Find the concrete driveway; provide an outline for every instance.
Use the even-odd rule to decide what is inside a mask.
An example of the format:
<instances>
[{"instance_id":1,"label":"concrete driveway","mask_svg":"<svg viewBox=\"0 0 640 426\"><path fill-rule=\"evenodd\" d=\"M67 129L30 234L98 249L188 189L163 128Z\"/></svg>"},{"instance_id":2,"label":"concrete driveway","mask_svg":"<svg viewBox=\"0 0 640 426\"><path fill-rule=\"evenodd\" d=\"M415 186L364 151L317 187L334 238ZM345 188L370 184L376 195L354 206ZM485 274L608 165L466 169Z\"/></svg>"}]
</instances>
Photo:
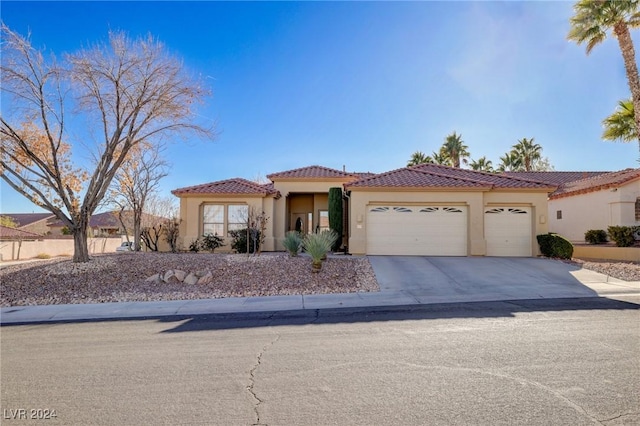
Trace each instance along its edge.
<instances>
[{"instance_id":1,"label":"concrete driveway","mask_svg":"<svg viewBox=\"0 0 640 426\"><path fill-rule=\"evenodd\" d=\"M599 293L583 282L589 277L588 272L580 276L582 270L578 267L556 260L537 258L469 257L376 256L368 256L379 283L381 292L401 292L411 296L419 303L508 300L550 298L593 297Z\"/></svg>"}]
</instances>

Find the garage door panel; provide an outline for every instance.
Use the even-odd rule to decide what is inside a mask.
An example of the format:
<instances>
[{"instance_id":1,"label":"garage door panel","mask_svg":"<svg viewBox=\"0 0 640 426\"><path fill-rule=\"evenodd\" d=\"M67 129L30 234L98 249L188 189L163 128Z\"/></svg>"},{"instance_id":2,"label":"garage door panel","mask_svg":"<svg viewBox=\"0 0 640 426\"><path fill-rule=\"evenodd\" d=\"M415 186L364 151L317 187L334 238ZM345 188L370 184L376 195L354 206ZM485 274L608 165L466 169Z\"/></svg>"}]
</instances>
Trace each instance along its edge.
<instances>
[{"instance_id":1,"label":"garage door panel","mask_svg":"<svg viewBox=\"0 0 640 426\"><path fill-rule=\"evenodd\" d=\"M466 207L418 206L378 206L369 208L367 216L367 254L427 255L436 255L467 256L467 218Z\"/></svg>"},{"instance_id":2,"label":"garage door panel","mask_svg":"<svg viewBox=\"0 0 640 426\"><path fill-rule=\"evenodd\" d=\"M525 207L493 207L485 209L485 237L488 256L515 256L526 257L532 255L532 217L531 208Z\"/></svg>"}]
</instances>

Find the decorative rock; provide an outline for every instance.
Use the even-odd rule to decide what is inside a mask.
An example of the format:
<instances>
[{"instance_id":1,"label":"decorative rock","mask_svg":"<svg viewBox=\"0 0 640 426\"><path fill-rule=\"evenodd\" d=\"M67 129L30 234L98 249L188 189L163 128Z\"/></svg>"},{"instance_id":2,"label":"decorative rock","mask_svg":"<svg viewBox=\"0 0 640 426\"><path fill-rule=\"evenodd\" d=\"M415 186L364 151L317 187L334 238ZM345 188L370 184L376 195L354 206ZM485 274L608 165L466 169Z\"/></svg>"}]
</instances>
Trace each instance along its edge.
<instances>
[{"instance_id":1,"label":"decorative rock","mask_svg":"<svg viewBox=\"0 0 640 426\"><path fill-rule=\"evenodd\" d=\"M192 273L190 273L184 278L183 283L189 285L194 285L198 283L199 279L196 274Z\"/></svg>"},{"instance_id":2,"label":"decorative rock","mask_svg":"<svg viewBox=\"0 0 640 426\"><path fill-rule=\"evenodd\" d=\"M161 277L160 274L155 274L149 277L144 281L148 282L153 282L157 283L161 281Z\"/></svg>"},{"instance_id":3,"label":"decorative rock","mask_svg":"<svg viewBox=\"0 0 640 426\"><path fill-rule=\"evenodd\" d=\"M211 272L207 270L206 274L199 278L197 284L202 285L211 283L213 279L213 276Z\"/></svg>"},{"instance_id":4,"label":"decorative rock","mask_svg":"<svg viewBox=\"0 0 640 426\"><path fill-rule=\"evenodd\" d=\"M163 277L163 281L170 284L172 283L176 283L180 282L180 281L176 275L174 270L170 270L166 272L165 273Z\"/></svg>"},{"instance_id":5,"label":"decorative rock","mask_svg":"<svg viewBox=\"0 0 640 426\"><path fill-rule=\"evenodd\" d=\"M178 280L178 281L183 282L185 279L187 275L188 274L184 271L180 270L175 270L173 271L175 276Z\"/></svg>"}]
</instances>

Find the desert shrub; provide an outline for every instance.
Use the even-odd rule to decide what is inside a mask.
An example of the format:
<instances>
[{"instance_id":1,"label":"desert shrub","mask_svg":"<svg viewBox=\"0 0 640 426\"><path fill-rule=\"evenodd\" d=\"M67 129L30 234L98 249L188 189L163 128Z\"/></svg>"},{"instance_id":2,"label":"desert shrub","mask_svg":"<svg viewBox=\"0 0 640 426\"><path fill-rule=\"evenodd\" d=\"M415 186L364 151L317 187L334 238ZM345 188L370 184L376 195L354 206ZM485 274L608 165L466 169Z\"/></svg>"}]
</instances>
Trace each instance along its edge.
<instances>
[{"instance_id":1,"label":"desert shrub","mask_svg":"<svg viewBox=\"0 0 640 426\"><path fill-rule=\"evenodd\" d=\"M299 232L294 231L290 231L285 234L285 237L282 243L285 248L292 257L296 257L301 250L302 246L302 239Z\"/></svg>"},{"instance_id":2,"label":"desert shrub","mask_svg":"<svg viewBox=\"0 0 640 426\"><path fill-rule=\"evenodd\" d=\"M201 247L202 249L211 251L213 253L215 249L220 247L224 245L224 239L216 234L207 234L202 236L202 240Z\"/></svg>"},{"instance_id":3,"label":"desert shrub","mask_svg":"<svg viewBox=\"0 0 640 426\"><path fill-rule=\"evenodd\" d=\"M48 254L44 253L40 253L34 258L41 259L49 259L52 257Z\"/></svg>"},{"instance_id":4,"label":"desert shrub","mask_svg":"<svg viewBox=\"0 0 640 426\"><path fill-rule=\"evenodd\" d=\"M247 228L236 230L230 231L231 241L231 248L238 253L247 253ZM249 231L250 236L249 247L249 253L254 253L259 246L260 240L260 232L254 229Z\"/></svg>"},{"instance_id":5,"label":"desert shrub","mask_svg":"<svg viewBox=\"0 0 640 426\"><path fill-rule=\"evenodd\" d=\"M640 227L630 226L609 226L607 231L610 239L614 241L618 247L629 247L633 245L635 241L634 234Z\"/></svg>"},{"instance_id":6,"label":"desert shrub","mask_svg":"<svg viewBox=\"0 0 640 426\"><path fill-rule=\"evenodd\" d=\"M585 241L591 244L603 244L607 242L607 233L603 230L590 230L585 233Z\"/></svg>"},{"instance_id":7,"label":"desert shrub","mask_svg":"<svg viewBox=\"0 0 640 426\"><path fill-rule=\"evenodd\" d=\"M189 247L189 251L193 252L198 253L201 249L202 244L199 238L198 238L191 242L191 243Z\"/></svg>"},{"instance_id":8,"label":"desert shrub","mask_svg":"<svg viewBox=\"0 0 640 426\"><path fill-rule=\"evenodd\" d=\"M319 233L307 234L302 241L302 245L306 253L310 255L312 259L312 271L317 273L321 269L323 257L324 259L338 237L337 233L332 230L325 230Z\"/></svg>"},{"instance_id":9,"label":"desert shrub","mask_svg":"<svg viewBox=\"0 0 640 426\"><path fill-rule=\"evenodd\" d=\"M548 234L542 234L537 236L537 240L539 244L541 253L547 257L566 259L571 259L573 252L573 245L563 237L557 234L550 233Z\"/></svg>"}]
</instances>

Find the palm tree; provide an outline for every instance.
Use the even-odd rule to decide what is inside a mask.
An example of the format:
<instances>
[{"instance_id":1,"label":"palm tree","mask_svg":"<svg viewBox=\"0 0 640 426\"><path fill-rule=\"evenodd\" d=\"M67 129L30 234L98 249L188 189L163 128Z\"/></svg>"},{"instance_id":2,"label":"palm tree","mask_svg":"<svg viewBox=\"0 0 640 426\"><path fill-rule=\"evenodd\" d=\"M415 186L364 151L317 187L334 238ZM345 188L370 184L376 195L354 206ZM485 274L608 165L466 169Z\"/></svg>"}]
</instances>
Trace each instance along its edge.
<instances>
[{"instance_id":1,"label":"palm tree","mask_svg":"<svg viewBox=\"0 0 640 426\"><path fill-rule=\"evenodd\" d=\"M492 163L489 159L488 161L485 155L477 160L471 160L470 162L470 166L472 170L488 172L492 172L494 171Z\"/></svg>"},{"instance_id":2,"label":"palm tree","mask_svg":"<svg viewBox=\"0 0 640 426\"><path fill-rule=\"evenodd\" d=\"M608 31L612 31L617 39L623 58L628 82L631 92L634 109L634 119L637 137L640 137L640 81L633 43L630 33L630 28L640 27L640 17L639 0L581 0L574 4L575 15L570 19L571 27L567 38L579 44L586 43L586 53L589 54L594 47L606 39Z\"/></svg>"},{"instance_id":3,"label":"palm tree","mask_svg":"<svg viewBox=\"0 0 640 426\"><path fill-rule=\"evenodd\" d=\"M434 163L433 158L424 154L424 153L420 151L415 151L412 155L410 159L407 163L407 167L428 163Z\"/></svg>"},{"instance_id":4,"label":"palm tree","mask_svg":"<svg viewBox=\"0 0 640 426\"><path fill-rule=\"evenodd\" d=\"M450 160L450 165L459 169L461 161L467 164L466 158L470 156L470 153L467 151L469 147L465 145L462 139L462 135L459 135L454 132L451 135L447 136L443 145L441 149L441 153L445 153Z\"/></svg>"},{"instance_id":5,"label":"palm tree","mask_svg":"<svg viewBox=\"0 0 640 426\"><path fill-rule=\"evenodd\" d=\"M439 152L432 152L432 157L433 163L441 165L449 165L450 163L450 159L446 152L445 152L443 148L441 148Z\"/></svg>"},{"instance_id":6,"label":"palm tree","mask_svg":"<svg viewBox=\"0 0 640 426\"><path fill-rule=\"evenodd\" d=\"M628 142L638 139L638 134L634 122L634 107L632 101L630 100L625 100L619 101L617 110L611 115L604 119L602 123L604 127L602 138L606 140Z\"/></svg>"},{"instance_id":7,"label":"palm tree","mask_svg":"<svg viewBox=\"0 0 640 426\"><path fill-rule=\"evenodd\" d=\"M500 157L501 163L497 169L499 172L512 171L522 171L523 168L521 159L515 152L511 151Z\"/></svg>"},{"instance_id":8,"label":"palm tree","mask_svg":"<svg viewBox=\"0 0 640 426\"><path fill-rule=\"evenodd\" d=\"M531 171L535 162L541 158L542 147L538 144L534 143L534 138L529 139L525 138L521 138L512 148L512 153L516 155L519 160L519 162L525 171Z\"/></svg>"}]
</instances>

